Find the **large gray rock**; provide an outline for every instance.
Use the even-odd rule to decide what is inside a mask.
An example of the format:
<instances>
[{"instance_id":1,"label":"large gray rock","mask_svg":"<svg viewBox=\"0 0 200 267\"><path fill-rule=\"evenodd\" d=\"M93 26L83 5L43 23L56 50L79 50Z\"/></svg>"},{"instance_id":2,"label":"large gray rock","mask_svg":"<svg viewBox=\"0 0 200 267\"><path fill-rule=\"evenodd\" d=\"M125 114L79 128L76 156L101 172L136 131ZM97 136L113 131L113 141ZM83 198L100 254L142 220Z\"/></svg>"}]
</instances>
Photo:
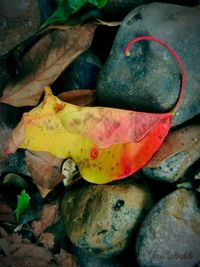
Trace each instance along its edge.
<instances>
[{"instance_id":1,"label":"large gray rock","mask_svg":"<svg viewBox=\"0 0 200 267\"><path fill-rule=\"evenodd\" d=\"M67 234L74 245L83 249L90 254L94 254L100 257L110 257L118 254L126 248L130 240L132 233L134 232L146 213L152 207L152 200L151 195L145 183L139 182L135 182L134 179L128 179L110 184L100 185L86 184L69 190L66 194L62 202L62 214L64 221Z\"/></svg>"},{"instance_id":2,"label":"large gray rock","mask_svg":"<svg viewBox=\"0 0 200 267\"><path fill-rule=\"evenodd\" d=\"M173 125L177 125L191 118L200 112L200 74L200 33L199 29L200 21L200 10L198 6L193 8L163 3L153 3L138 7L128 14L122 23L116 37L109 57L100 74L97 88L100 104L103 105L142 111L155 112L163 112L168 110L173 107L178 95L180 86L180 78L178 65L170 53L156 43L150 41L141 42L132 46L130 50L132 56L126 57L123 51L126 43L135 37L146 35L151 35L163 40L178 53L184 63L186 72L186 88L184 98L180 108L173 120Z\"/></svg>"},{"instance_id":3,"label":"large gray rock","mask_svg":"<svg viewBox=\"0 0 200 267\"><path fill-rule=\"evenodd\" d=\"M40 16L39 12L38 1L34 0L11 0L7 1L5 0L1 0L0 3L0 56L6 53L28 37L35 33L39 26L40 20Z\"/></svg>"},{"instance_id":4,"label":"large gray rock","mask_svg":"<svg viewBox=\"0 0 200 267\"><path fill-rule=\"evenodd\" d=\"M158 202L149 213L143 222L138 234L136 242L136 255L138 263L142 267L194 267L200 260L200 210L195 193L183 189L179 189L170 194Z\"/></svg>"}]
</instances>

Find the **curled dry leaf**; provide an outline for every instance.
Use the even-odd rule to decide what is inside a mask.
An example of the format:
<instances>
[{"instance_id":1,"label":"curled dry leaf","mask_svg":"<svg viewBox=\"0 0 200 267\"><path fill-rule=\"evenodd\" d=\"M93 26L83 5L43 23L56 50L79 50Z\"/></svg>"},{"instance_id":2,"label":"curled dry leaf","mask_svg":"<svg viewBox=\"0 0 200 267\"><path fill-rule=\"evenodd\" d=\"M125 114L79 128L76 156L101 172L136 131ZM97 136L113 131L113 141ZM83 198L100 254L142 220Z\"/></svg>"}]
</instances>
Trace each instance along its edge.
<instances>
[{"instance_id":1,"label":"curled dry leaf","mask_svg":"<svg viewBox=\"0 0 200 267\"><path fill-rule=\"evenodd\" d=\"M30 105L33 106L37 104L41 96L44 87L51 84L77 56L89 48L91 43L96 26L90 24L86 24L81 26L75 26L69 27L65 30L56 30L49 32L34 45L25 55L22 60L22 64L24 68L24 73L23 77L13 80L5 87L3 95L0 99L0 102L6 103L17 107Z\"/></svg>"},{"instance_id":2,"label":"curled dry leaf","mask_svg":"<svg viewBox=\"0 0 200 267\"><path fill-rule=\"evenodd\" d=\"M65 178L62 174L61 171L61 167L63 159L54 156L47 152L36 152L26 151L25 156L26 154L26 163L34 182L38 188L43 198L44 197L53 189L53 187L56 185L60 182Z\"/></svg>"},{"instance_id":3,"label":"curled dry leaf","mask_svg":"<svg viewBox=\"0 0 200 267\"><path fill-rule=\"evenodd\" d=\"M60 100L73 104L81 106L91 106L93 104L95 97L95 90L84 90L80 89L82 90L76 90L64 92L60 94L57 96Z\"/></svg>"}]
</instances>

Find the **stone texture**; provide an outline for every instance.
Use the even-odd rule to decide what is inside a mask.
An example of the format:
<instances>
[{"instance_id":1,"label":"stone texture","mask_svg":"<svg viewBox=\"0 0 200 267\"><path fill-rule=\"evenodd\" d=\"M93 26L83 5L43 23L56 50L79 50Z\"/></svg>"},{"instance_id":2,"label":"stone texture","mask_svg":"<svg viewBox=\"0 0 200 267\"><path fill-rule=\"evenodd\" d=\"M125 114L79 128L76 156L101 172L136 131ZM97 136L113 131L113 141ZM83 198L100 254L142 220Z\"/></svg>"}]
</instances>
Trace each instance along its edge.
<instances>
[{"instance_id":1,"label":"stone texture","mask_svg":"<svg viewBox=\"0 0 200 267\"><path fill-rule=\"evenodd\" d=\"M101 67L102 67L100 60L97 55L94 54L91 50L87 50L87 51L81 54L78 58L73 61L70 65L60 76L56 81L54 85L55 86L59 89L62 88L62 92L64 91L63 90L86 89L95 89L96 87L97 78Z\"/></svg>"},{"instance_id":2,"label":"stone texture","mask_svg":"<svg viewBox=\"0 0 200 267\"><path fill-rule=\"evenodd\" d=\"M103 185L84 184L68 191L65 196L62 203L62 214L65 222L66 232L73 244L83 249L88 253L95 254L100 257L111 257L123 251L127 246L130 239L131 235L141 221L147 211L152 205L152 201L150 193L146 185L141 182L136 182L134 178L130 178L122 181Z\"/></svg>"},{"instance_id":3,"label":"stone texture","mask_svg":"<svg viewBox=\"0 0 200 267\"><path fill-rule=\"evenodd\" d=\"M188 191L184 189L179 189L170 194L158 202L151 210L143 222L138 234L136 242L136 254L138 262L141 267L170 267L193 267L200 261L200 209L198 205L196 195L192 191Z\"/></svg>"},{"instance_id":4,"label":"stone texture","mask_svg":"<svg viewBox=\"0 0 200 267\"><path fill-rule=\"evenodd\" d=\"M157 152L143 169L142 169L144 174L149 177L156 180L172 183L183 177L186 172L200 157L200 125L196 124L190 125L182 127L169 133L163 144Z\"/></svg>"},{"instance_id":5,"label":"stone texture","mask_svg":"<svg viewBox=\"0 0 200 267\"><path fill-rule=\"evenodd\" d=\"M155 2L154 0L108 0L108 2L106 6L104 7L104 11L110 15L115 17L117 18L121 18L125 15L129 13L131 11L136 7L141 5L146 4L153 2ZM184 5L193 6L198 4L198 0L170 0L161 0L156 2L169 2L168 3Z\"/></svg>"},{"instance_id":6,"label":"stone texture","mask_svg":"<svg viewBox=\"0 0 200 267\"><path fill-rule=\"evenodd\" d=\"M146 4L152 2L152 0L125 0L127 1L121 0L108 0L108 2L106 6L104 7L104 11L110 15L112 15L118 18L122 18L123 16L127 14L134 8L140 5Z\"/></svg>"},{"instance_id":7,"label":"stone texture","mask_svg":"<svg viewBox=\"0 0 200 267\"><path fill-rule=\"evenodd\" d=\"M178 96L180 85L179 70L177 64L174 59L164 48L153 42L141 42L132 46L130 50L132 56L126 57L123 51L126 43L135 37L145 35L151 35L163 40L179 54L185 66L186 74L186 88L184 98L181 107L177 113L173 118L173 125L177 125L191 118L200 112L200 89L199 91L200 83L200 33L199 29L200 21L200 11L199 7L187 7L169 4L159 3L153 3L138 7L128 14L123 21L117 34L109 57L100 74L97 89L98 94L101 105L151 112L163 112L172 108Z\"/></svg>"},{"instance_id":8,"label":"stone texture","mask_svg":"<svg viewBox=\"0 0 200 267\"><path fill-rule=\"evenodd\" d=\"M38 6L38 1L32 0L11 0L7 1L5 0L0 0L0 11L1 9L0 16L0 56L6 53L28 37L35 33L39 26L40 20L40 16Z\"/></svg>"}]
</instances>

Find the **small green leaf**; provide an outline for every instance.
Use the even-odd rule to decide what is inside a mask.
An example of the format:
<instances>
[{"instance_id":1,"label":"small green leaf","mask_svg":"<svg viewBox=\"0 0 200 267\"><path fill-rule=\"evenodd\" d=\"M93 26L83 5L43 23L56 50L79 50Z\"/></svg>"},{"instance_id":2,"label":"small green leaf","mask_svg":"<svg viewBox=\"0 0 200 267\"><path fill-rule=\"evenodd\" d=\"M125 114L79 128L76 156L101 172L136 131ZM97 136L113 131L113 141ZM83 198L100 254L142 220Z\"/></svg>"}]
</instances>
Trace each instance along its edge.
<instances>
[{"instance_id":1,"label":"small green leaf","mask_svg":"<svg viewBox=\"0 0 200 267\"><path fill-rule=\"evenodd\" d=\"M95 7L100 9L101 8L107 4L108 0L56 0L57 6L56 10L53 13L47 20L44 24L42 24L41 28L43 28L51 24L59 23L63 23L69 20L70 16L72 15L81 9L84 5L88 3L95 6Z\"/></svg>"},{"instance_id":2,"label":"small green leaf","mask_svg":"<svg viewBox=\"0 0 200 267\"><path fill-rule=\"evenodd\" d=\"M15 211L16 215L17 221L19 221L20 216L28 209L29 205L30 198L29 194L27 194L25 190L23 190L20 195L17 196L17 207Z\"/></svg>"}]
</instances>

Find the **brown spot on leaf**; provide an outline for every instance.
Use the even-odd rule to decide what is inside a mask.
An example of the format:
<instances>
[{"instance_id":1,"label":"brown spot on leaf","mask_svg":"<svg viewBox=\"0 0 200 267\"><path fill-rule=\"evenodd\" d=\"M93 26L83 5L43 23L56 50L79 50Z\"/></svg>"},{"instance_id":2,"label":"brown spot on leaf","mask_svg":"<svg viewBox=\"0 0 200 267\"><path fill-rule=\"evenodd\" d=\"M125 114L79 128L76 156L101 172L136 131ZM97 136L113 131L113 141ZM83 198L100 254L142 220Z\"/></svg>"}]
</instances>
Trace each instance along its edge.
<instances>
[{"instance_id":1,"label":"brown spot on leaf","mask_svg":"<svg viewBox=\"0 0 200 267\"><path fill-rule=\"evenodd\" d=\"M57 113L61 111L61 109L62 111L65 106L63 103L59 103L61 104L56 104L55 108L54 106L54 111Z\"/></svg>"}]
</instances>

